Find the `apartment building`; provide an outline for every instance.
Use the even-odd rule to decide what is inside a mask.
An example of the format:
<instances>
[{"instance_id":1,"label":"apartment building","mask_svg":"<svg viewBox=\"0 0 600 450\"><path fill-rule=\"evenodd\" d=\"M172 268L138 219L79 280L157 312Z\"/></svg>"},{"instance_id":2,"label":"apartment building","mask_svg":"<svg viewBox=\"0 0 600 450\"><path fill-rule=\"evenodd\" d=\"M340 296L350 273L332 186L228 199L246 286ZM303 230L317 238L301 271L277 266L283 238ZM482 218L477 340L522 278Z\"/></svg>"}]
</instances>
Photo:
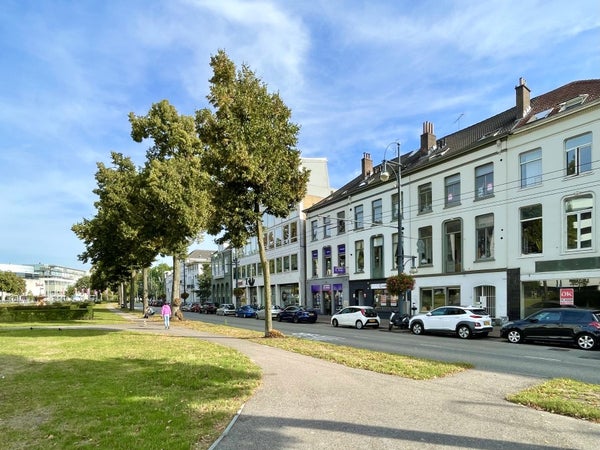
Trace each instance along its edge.
<instances>
[{"instance_id":1,"label":"apartment building","mask_svg":"<svg viewBox=\"0 0 600 450\"><path fill-rule=\"evenodd\" d=\"M600 217L596 204L600 188L600 154L592 143L600 134L600 80L577 81L533 98L524 79L520 79L515 89L515 106L467 128L440 138L435 137L433 123L424 122L420 148L376 165L368 152L363 155L360 175L318 203L306 209L306 303L326 314L342 306L360 304L377 306L383 314L399 308L407 312L424 311L444 305L482 304L496 318L518 318L544 306L573 303L578 306L600 306L600 247L594 229ZM385 279L399 270L415 272L416 286L405 302L387 294Z\"/></svg>"}]
</instances>

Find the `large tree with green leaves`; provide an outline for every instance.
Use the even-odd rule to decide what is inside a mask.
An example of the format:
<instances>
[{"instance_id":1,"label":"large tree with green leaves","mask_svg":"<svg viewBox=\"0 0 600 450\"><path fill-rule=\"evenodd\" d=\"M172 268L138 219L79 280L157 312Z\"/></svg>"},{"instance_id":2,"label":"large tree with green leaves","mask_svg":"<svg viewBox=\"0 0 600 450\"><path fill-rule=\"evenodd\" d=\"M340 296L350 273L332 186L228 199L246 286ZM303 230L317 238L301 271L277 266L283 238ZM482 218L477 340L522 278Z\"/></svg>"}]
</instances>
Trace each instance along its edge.
<instances>
[{"instance_id":1,"label":"large tree with green leaves","mask_svg":"<svg viewBox=\"0 0 600 450\"><path fill-rule=\"evenodd\" d=\"M97 211L95 216L74 225L72 229L84 243L86 250L78 257L84 262L91 262L94 267L91 282L103 281L104 286L92 286L101 290L109 284L121 283L128 279L133 279L137 271L145 267L149 267L157 254L157 246L151 235L143 232L143 205L140 203L138 193L141 187L141 176L131 159L113 151L111 155L113 166L106 166L102 163L97 163L98 169L96 174L97 188L93 191L99 198L94 204ZM133 307L133 292L130 292L131 307Z\"/></svg>"},{"instance_id":2,"label":"large tree with green leaves","mask_svg":"<svg viewBox=\"0 0 600 450\"><path fill-rule=\"evenodd\" d=\"M26 284L25 280L14 273L9 271L0 271L0 292L3 301L5 294L9 294L20 295L24 294L26 289Z\"/></svg>"},{"instance_id":3,"label":"large tree with green leaves","mask_svg":"<svg viewBox=\"0 0 600 450\"><path fill-rule=\"evenodd\" d=\"M207 190L208 178L202 166L200 157L203 151L203 147L196 133L193 116L180 115L177 111L166 99L153 105L146 116L137 116L130 112L129 119L132 129L131 136L137 143L149 138L153 142L147 153L147 160L143 173L143 185L138 193L144 205L146 234L153 236L157 243L160 254L173 256L173 302L175 307L173 314L178 315L180 271L179 260L185 256L188 246L194 241L201 239L207 219L211 212Z\"/></svg>"},{"instance_id":4,"label":"large tree with green leaves","mask_svg":"<svg viewBox=\"0 0 600 450\"><path fill-rule=\"evenodd\" d=\"M240 248L252 237L257 237L265 287L265 307L270 311L271 301L270 273L263 238L263 218L266 214L285 219L305 194L309 175L306 169L301 168L300 151L296 148L299 126L291 121L291 112L277 93L269 93L266 85L244 64L239 72L224 51L220 51L210 59L213 75L210 81L210 92L208 99L213 109L204 108L196 113L196 122L199 138L206 147L203 157L204 166L210 175L211 187L211 198L215 213L210 216L207 229L210 234L220 237L220 242L229 242L236 248ZM267 313L265 323L265 336L270 337L272 332L272 317Z\"/></svg>"}]
</instances>

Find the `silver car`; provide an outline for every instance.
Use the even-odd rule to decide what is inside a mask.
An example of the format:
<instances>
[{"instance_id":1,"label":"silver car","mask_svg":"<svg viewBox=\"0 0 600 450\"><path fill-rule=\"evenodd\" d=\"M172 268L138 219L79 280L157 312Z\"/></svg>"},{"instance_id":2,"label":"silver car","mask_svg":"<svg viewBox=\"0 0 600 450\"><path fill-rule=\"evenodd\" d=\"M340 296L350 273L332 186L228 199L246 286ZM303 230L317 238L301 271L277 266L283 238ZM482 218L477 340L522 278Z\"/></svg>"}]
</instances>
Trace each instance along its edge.
<instances>
[{"instance_id":1,"label":"silver car","mask_svg":"<svg viewBox=\"0 0 600 450\"><path fill-rule=\"evenodd\" d=\"M261 306L256 312L256 316L257 321L258 319L265 320L266 312L265 306ZM280 306L276 305L272 305L271 308L271 316L272 318L276 318L278 314L281 310L282 309Z\"/></svg>"}]
</instances>

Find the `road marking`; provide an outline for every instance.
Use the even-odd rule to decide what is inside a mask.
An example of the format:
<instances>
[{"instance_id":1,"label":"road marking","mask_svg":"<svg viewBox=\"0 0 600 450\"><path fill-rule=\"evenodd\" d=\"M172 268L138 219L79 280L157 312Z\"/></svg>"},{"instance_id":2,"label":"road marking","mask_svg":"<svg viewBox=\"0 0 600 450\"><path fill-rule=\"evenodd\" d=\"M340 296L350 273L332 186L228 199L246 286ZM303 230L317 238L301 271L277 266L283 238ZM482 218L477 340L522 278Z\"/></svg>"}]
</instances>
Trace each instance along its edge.
<instances>
[{"instance_id":1,"label":"road marking","mask_svg":"<svg viewBox=\"0 0 600 450\"><path fill-rule=\"evenodd\" d=\"M345 339L343 338L329 336L327 336L311 333L292 333L292 336L304 339L306 339L318 341L342 341Z\"/></svg>"},{"instance_id":2,"label":"road marking","mask_svg":"<svg viewBox=\"0 0 600 450\"><path fill-rule=\"evenodd\" d=\"M543 360L548 361L555 361L559 362L563 361L561 359L549 358L540 357L528 356L522 356L522 358L527 359Z\"/></svg>"}]
</instances>

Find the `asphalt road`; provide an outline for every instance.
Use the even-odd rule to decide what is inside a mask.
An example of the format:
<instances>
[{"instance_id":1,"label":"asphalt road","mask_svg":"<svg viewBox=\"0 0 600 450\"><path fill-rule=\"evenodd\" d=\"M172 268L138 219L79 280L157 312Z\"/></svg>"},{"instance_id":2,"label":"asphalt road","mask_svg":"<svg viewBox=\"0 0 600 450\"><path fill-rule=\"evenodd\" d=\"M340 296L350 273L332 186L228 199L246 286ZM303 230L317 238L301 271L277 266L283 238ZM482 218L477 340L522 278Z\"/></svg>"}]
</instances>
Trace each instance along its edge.
<instances>
[{"instance_id":1,"label":"asphalt road","mask_svg":"<svg viewBox=\"0 0 600 450\"><path fill-rule=\"evenodd\" d=\"M297 324L273 321L273 327L287 335L342 345L444 361L472 363L478 370L500 373L541 378L570 378L590 383L600 384L600 350L588 351L580 350L574 347L527 344L516 345L499 338L479 338L462 340L453 336L413 335L408 331L395 329L390 332L387 328L387 321L383 321L381 328L357 330L352 328L335 328L326 323L306 324ZM186 319L222 324L260 331L264 330L264 320L248 319L191 313L185 313Z\"/></svg>"}]
</instances>

